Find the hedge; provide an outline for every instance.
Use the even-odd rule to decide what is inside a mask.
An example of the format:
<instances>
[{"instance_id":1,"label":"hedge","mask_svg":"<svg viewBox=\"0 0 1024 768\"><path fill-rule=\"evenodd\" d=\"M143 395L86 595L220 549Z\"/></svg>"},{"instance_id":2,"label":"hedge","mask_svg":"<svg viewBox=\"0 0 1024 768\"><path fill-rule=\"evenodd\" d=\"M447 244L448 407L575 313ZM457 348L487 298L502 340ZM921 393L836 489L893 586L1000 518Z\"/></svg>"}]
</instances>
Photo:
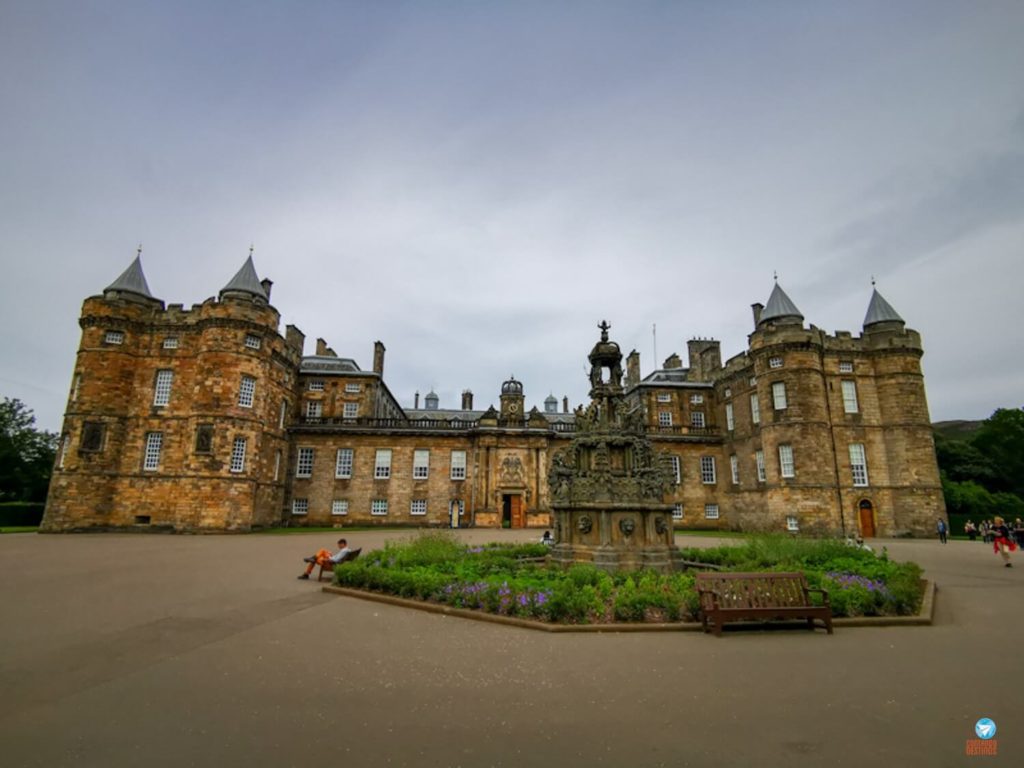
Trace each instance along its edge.
<instances>
[{"instance_id":1,"label":"hedge","mask_svg":"<svg viewBox=\"0 0 1024 768\"><path fill-rule=\"evenodd\" d=\"M0 504L0 526L9 527L38 526L41 522L44 510L46 504L37 502L8 502Z\"/></svg>"}]
</instances>

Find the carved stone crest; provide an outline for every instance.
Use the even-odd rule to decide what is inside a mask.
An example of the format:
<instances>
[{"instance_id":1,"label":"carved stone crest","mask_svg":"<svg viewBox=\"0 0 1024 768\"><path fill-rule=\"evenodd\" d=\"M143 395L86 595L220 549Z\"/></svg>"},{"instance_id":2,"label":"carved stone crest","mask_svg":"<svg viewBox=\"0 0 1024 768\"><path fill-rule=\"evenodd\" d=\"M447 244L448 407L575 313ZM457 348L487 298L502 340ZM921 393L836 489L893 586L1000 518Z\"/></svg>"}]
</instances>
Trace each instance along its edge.
<instances>
[{"instance_id":1,"label":"carved stone crest","mask_svg":"<svg viewBox=\"0 0 1024 768\"><path fill-rule=\"evenodd\" d=\"M590 533L593 527L593 521L589 516L585 515L579 518L577 522L577 529L582 534L586 534Z\"/></svg>"},{"instance_id":2,"label":"carved stone crest","mask_svg":"<svg viewBox=\"0 0 1024 768\"><path fill-rule=\"evenodd\" d=\"M523 464L518 456L506 456L502 462L500 479L503 484L524 484Z\"/></svg>"}]
</instances>

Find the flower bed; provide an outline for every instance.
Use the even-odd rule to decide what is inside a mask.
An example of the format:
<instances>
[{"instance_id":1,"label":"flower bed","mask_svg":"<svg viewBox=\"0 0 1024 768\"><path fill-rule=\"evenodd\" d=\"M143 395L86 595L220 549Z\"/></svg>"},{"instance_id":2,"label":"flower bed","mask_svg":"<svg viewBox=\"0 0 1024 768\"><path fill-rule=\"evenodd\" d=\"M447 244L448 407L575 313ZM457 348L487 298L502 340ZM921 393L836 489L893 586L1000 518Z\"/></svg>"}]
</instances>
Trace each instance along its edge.
<instances>
[{"instance_id":1,"label":"flower bed","mask_svg":"<svg viewBox=\"0 0 1024 768\"><path fill-rule=\"evenodd\" d=\"M692 572L661 574L650 571L610 574L583 563L564 569L547 567L541 559L550 551L543 544L491 545L467 548L446 532L426 532L408 542L388 545L336 570L335 581L341 586L384 593L502 615L569 624L627 622L693 621L697 619L698 601ZM921 599L920 569L913 563L891 563L887 558L832 542L779 540L768 537L748 540L743 546L683 551L685 559L717 564L728 570L804 570L811 585L829 589L835 616L901 615L915 612Z\"/></svg>"}]
</instances>

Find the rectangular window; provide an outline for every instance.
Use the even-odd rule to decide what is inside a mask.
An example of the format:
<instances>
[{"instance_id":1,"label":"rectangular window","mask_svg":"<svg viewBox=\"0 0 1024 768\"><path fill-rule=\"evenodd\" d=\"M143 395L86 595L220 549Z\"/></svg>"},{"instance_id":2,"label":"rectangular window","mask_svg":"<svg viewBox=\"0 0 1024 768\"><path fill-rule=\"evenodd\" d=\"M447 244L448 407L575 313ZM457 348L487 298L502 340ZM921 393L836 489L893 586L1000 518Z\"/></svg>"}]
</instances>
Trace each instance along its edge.
<instances>
[{"instance_id":1,"label":"rectangular window","mask_svg":"<svg viewBox=\"0 0 1024 768\"><path fill-rule=\"evenodd\" d=\"M316 391L320 392L324 391L325 387L325 382L322 380L315 379L309 381L308 386L308 391Z\"/></svg>"},{"instance_id":2,"label":"rectangular window","mask_svg":"<svg viewBox=\"0 0 1024 768\"><path fill-rule=\"evenodd\" d=\"M349 500L336 499L332 501L332 508L331 512L332 516L347 516L349 507Z\"/></svg>"},{"instance_id":3,"label":"rectangular window","mask_svg":"<svg viewBox=\"0 0 1024 768\"><path fill-rule=\"evenodd\" d=\"M728 431L733 431L735 426L733 405L729 403L725 405L726 422Z\"/></svg>"},{"instance_id":4,"label":"rectangular window","mask_svg":"<svg viewBox=\"0 0 1024 768\"><path fill-rule=\"evenodd\" d=\"M782 357L777 356L769 358L769 367L772 369L777 369L783 367L783 361Z\"/></svg>"},{"instance_id":5,"label":"rectangular window","mask_svg":"<svg viewBox=\"0 0 1024 768\"><path fill-rule=\"evenodd\" d=\"M751 393L750 398L751 420L753 425L758 425L760 422L760 417L759 402L757 393Z\"/></svg>"},{"instance_id":6,"label":"rectangular window","mask_svg":"<svg viewBox=\"0 0 1024 768\"><path fill-rule=\"evenodd\" d=\"M719 519L719 506L716 504L705 504L705 518L711 520L715 520Z\"/></svg>"},{"instance_id":7,"label":"rectangular window","mask_svg":"<svg viewBox=\"0 0 1024 768\"><path fill-rule=\"evenodd\" d=\"M77 401L81 383L82 378L81 374L76 374L73 380L73 384L70 399L73 403Z\"/></svg>"},{"instance_id":8,"label":"rectangular window","mask_svg":"<svg viewBox=\"0 0 1024 768\"><path fill-rule=\"evenodd\" d=\"M320 419L322 414L322 403L319 401L308 401L306 404L306 415L307 419Z\"/></svg>"},{"instance_id":9,"label":"rectangular window","mask_svg":"<svg viewBox=\"0 0 1024 768\"><path fill-rule=\"evenodd\" d=\"M701 394L694 394L690 396L690 403L696 405L703 404L704 400L704 396Z\"/></svg>"},{"instance_id":10,"label":"rectangular window","mask_svg":"<svg viewBox=\"0 0 1024 768\"><path fill-rule=\"evenodd\" d=\"M672 395L668 393L659 393L657 396L657 402L662 403L672 403Z\"/></svg>"},{"instance_id":11,"label":"rectangular window","mask_svg":"<svg viewBox=\"0 0 1024 768\"><path fill-rule=\"evenodd\" d=\"M780 475L784 478L793 478L795 474L792 447L789 445L779 445L778 449L779 457Z\"/></svg>"},{"instance_id":12,"label":"rectangular window","mask_svg":"<svg viewBox=\"0 0 1024 768\"><path fill-rule=\"evenodd\" d=\"M361 391L361 387L360 383L356 382L357 383L346 383L344 391L347 393L358 393Z\"/></svg>"},{"instance_id":13,"label":"rectangular window","mask_svg":"<svg viewBox=\"0 0 1024 768\"><path fill-rule=\"evenodd\" d=\"M156 372L153 406L166 406L169 402L173 377L173 370L162 369Z\"/></svg>"},{"instance_id":14,"label":"rectangular window","mask_svg":"<svg viewBox=\"0 0 1024 768\"><path fill-rule=\"evenodd\" d=\"M755 452L755 457L757 472L757 477L759 482L766 482L766 473L764 453L762 449Z\"/></svg>"},{"instance_id":15,"label":"rectangular window","mask_svg":"<svg viewBox=\"0 0 1024 768\"><path fill-rule=\"evenodd\" d=\"M349 448L342 448L337 450L336 461L336 479L348 479L352 477L353 465L353 449Z\"/></svg>"},{"instance_id":16,"label":"rectangular window","mask_svg":"<svg viewBox=\"0 0 1024 768\"><path fill-rule=\"evenodd\" d=\"M375 479L389 479L391 474L391 465L392 451L389 449L377 449L375 457L375 468L374 475Z\"/></svg>"},{"instance_id":17,"label":"rectangular window","mask_svg":"<svg viewBox=\"0 0 1024 768\"><path fill-rule=\"evenodd\" d=\"M293 499L292 510L292 514L301 516L308 514L308 499L304 498Z\"/></svg>"},{"instance_id":18,"label":"rectangular window","mask_svg":"<svg viewBox=\"0 0 1024 768\"><path fill-rule=\"evenodd\" d=\"M175 336L169 336L164 339L162 345L162 349L177 349L179 346L179 338Z\"/></svg>"},{"instance_id":19,"label":"rectangular window","mask_svg":"<svg viewBox=\"0 0 1024 768\"><path fill-rule=\"evenodd\" d=\"M786 521L787 531L792 532L799 532L799 526L797 517L792 515L786 517Z\"/></svg>"},{"instance_id":20,"label":"rectangular window","mask_svg":"<svg viewBox=\"0 0 1024 768\"><path fill-rule=\"evenodd\" d=\"M242 376L238 402L239 406L249 408L253 407L254 397L256 382L255 378L248 376Z\"/></svg>"},{"instance_id":21,"label":"rectangular window","mask_svg":"<svg viewBox=\"0 0 1024 768\"><path fill-rule=\"evenodd\" d=\"M854 365L852 361L839 361L839 373L854 373Z\"/></svg>"},{"instance_id":22,"label":"rectangular window","mask_svg":"<svg viewBox=\"0 0 1024 768\"><path fill-rule=\"evenodd\" d=\"M672 466L672 471L675 484L677 485L681 484L681 460L679 456L674 455L670 457Z\"/></svg>"},{"instance_id":23,"label":"rectangular window","mask_svg":"<svg viewBox=\"0 0 1024 768\"><path fill-rule=\"evenodd\" d=\"M105 425L101 422L85 422L82 428L82 432L80 442L80 452L98 452L102 451L105 431Z\"/></svg>"},{"instance_id":24,"label":"rectangular window","mask_svg":"<svg viewBox=\"0 0 1024 768\"><path fill-rule=\"evenodd\" d=\"M279 479L282 454L281 450L277 450L275 456L275 460L274 473L273 478L275 482Z\"/></svg>"},{"instance_id":25,"label":"rectangular window","mask_svg":"<svg viewBox=\"0 0 1024 768\"><path fill-rule=\"evenodd\" d=\"M374 499L371 503L371 515L376 516L383 516L387 515L388 509L388 503L386 499Z\"/></svg>"},{"instance_id":26,"label":"rectangular window","mask_svg":"<svg viewBox=\"0 0 1024 768\"><path fill-rule=\"evenodd\" d=\"M65 434L62 441L58 464L58 469L63 469L67 453L70 443L70 435Z\"/></svg>"},{"instance_id":27,"label":"rectangular window","mask_svg":"<svg viewBox=\"0 0 1024 768\"><path fill-rule=\"evenodd\" d=\"M667 411L659 411L658 416L658 423L659 427L672 427L672 413Z\"/></svg>"},{"instance_id":28,"label":"rectangular window","mask_svg":"<svg viewBox=\"0 0 1024 768\"><path fill-rule=\"evenodd\" d=\"M212 454L213 450L212 441L213 441L214 427L212 424L201 424L196 427L195 445L194 452L197 454Z\"/></svg>"},{"instance_id":29,"label":"rectangular window","mask_svg":"<svg viewBox=\"0 0 1024 768\"><path fill-rule=\"evenodd\" d=\"M851 380L843 380L841 383L844 411L846 413L857 413L859 409L858 405L856 385L855 381Z\"/></svg>"},{"instance_id":30,"label":"rectangular window","mask_svg":"<svg viewBox=\"0 0 1024 768\"><path fill-rule=\"evenodd\" d=\"M451 471L450 478L454 480L462 480L466 478L466 451L460 450L453 450L451 454Z\"/></svg>"},{"instance_id":31,"label":"rectangular window","mask_svg":"<svg viewBox=\"0 0 1024 768\"><path fill-rule=\"evenodd\" d=\"M241 473L245 471L245 463L247 444L247 439L243 437L236 437L233 442L232 452L230 462L230 472L235 473Z\"/></svg>"},{"instance_id":32,"label":"rectangular window","mask_svg":"<svg viewBox=\"0 0 1024 768\"><path fill-rule=\"evenodd\" d=\"M772 385L773 406L775 410L785 410L788 406L786 391L786 387L784 382L774 382Z\"/></svg>"},{"instance_id":33,"label":"rectangular window","mask_svg":"<svg viewBox=\"0 0 1024 768\"><path fill-rule=\"evenodd\" d=\"M738 485L740 481L739 478L739 470L738 457L734 454L730 456L730 466L732 483Z\"/></svg>"},{"instance_id":34,"label":"rectangular window","mask_svg":"<svg viewBox=\"0 0 1024 768\"><path fill-rule=\"evenodd\" d=\"M359 404L357 403L346 402L343 406L343 417L346 419L355 419L358 415Z\"/></svg>"},{"instance_id":35,"label":"rectangular window","mask_svg":"<svg viewBox=\"0 0 1024 768\"><path fill-rule=\"evenodd\" d=\"M297 454L296 471L295 476L299 478L307 478L311 477L313 469L315 453L315 449L311 447L300 447Z\"/></svg>"},{"instance_id":36,"label":"rectangular window","mask_svg":"<svg viewBox=\"0 0 1024 768\"><path fill-rule=\"evenodd\" d=\"M868 486L868 478L865 448L863 444L849 444L849 451L853 485L857 487L864 487Z\"/></svg>"},{"instance_id":37,"label":"rectangular window","mask_svg":"<svg viewBox=\"0 0 1024 768\"><path fill-rule=\"evenodd\" d=\"M426 515L427 509L427 503L425 499L413 499L411 502L410 514L414 516L421 516Z\"/></svg>"},{"instance_id":38,"label":"rectangular window","mask_svg":"<svg viewBox=\"0 0 1024 768\"><path fill-rule=\"evenodd\" d=\"M413 479L427 479L429 471L429 450L414 450L413 473Z\"/></svg>"},{"instance_id":39,"label":"rectangular window","mask_svg":"<svg viewBox=\"0 0 1024 768\"><path fill-rule=\"evenodd\" d=\"M705 414L701 411L694 411L690 413L691 419L691 426L697 428L705 428Z\"/></svg>"},{"instance_id":40,"label":"rectangular window","mask_svg":"<svg viewBox=\"0 0 1024 768\"><path fill-rule=\"evenodd\" d=\"M701 480L703 484L716 484L716 473L715 458L712 456L701 456L700 461Z\"/></svg>"},{"instance_id":41,"label":"rectangular window","mask_svg":"<svg viewBox=\"0 0 1024 768\"><path fill-rule=\"evenodd\" d=\"M159 469L161 457L163 434L162 432L151 432L146 434L146 438L143 469L147 471L153 471Z\"/></svg>"},{"instance_id":42,"label":"rectangular window","mask_svg":"<svg viewBox=\"0 0 1024 768\"><path fill-rule=\"evenodd\" d=\"M680 503L676 503L673 507L672 516L674 520L683 520L683 505Z\"/></svg>"},{"instance_id":43,"label":"rectangular window","mask_svg":"<svg viewBox=\"0 0 1024 768\"><path fill-rule=\"evenodd\" d=\"M261 339L259 336L252 334L246 334L244 342L244 346L249 349L257 350L261 348Z\"/></svg>"},{"instance_id":44,"label":"rectangular window","mask_svg":"<svg viewBox=\"0 0 1024 768\"><path fill-rule=\"evenodd\" d=\"M109 345L121 345L124 341L124 333L121 331L107 331L104 338L104 342Z\"/></svg>"},{"instance_id":45,"label":"rectangular window","mask_svg":"<svg viewBox=\"0 0 1024 768\"><path fill-rule=\"evenodd\" d=\"M284 429L287 410L287 400L282 400L280 408L279 417L279 429Z\"/></svg>"}]
</instances>

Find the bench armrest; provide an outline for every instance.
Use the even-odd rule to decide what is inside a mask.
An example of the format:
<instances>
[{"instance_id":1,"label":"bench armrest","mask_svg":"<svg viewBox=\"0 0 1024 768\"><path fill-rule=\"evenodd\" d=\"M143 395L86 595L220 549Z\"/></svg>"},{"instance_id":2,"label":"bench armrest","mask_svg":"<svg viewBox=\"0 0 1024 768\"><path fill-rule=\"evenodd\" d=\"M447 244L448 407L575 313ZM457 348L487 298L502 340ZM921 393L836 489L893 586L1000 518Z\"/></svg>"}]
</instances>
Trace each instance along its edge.
<instances>
[{"instance_id":1,"label":"bench armrest","mask_svg":"<svg viewBox=\"0 0 1024 768\"><path fill-rule=\"evenodd\" d=\"M828 591L824 589L818 588L811 588L810 587L806 588L806 593L820 593L823 598L823 604L830 607L830 599Z\"/></svg>"}]
</instances>

